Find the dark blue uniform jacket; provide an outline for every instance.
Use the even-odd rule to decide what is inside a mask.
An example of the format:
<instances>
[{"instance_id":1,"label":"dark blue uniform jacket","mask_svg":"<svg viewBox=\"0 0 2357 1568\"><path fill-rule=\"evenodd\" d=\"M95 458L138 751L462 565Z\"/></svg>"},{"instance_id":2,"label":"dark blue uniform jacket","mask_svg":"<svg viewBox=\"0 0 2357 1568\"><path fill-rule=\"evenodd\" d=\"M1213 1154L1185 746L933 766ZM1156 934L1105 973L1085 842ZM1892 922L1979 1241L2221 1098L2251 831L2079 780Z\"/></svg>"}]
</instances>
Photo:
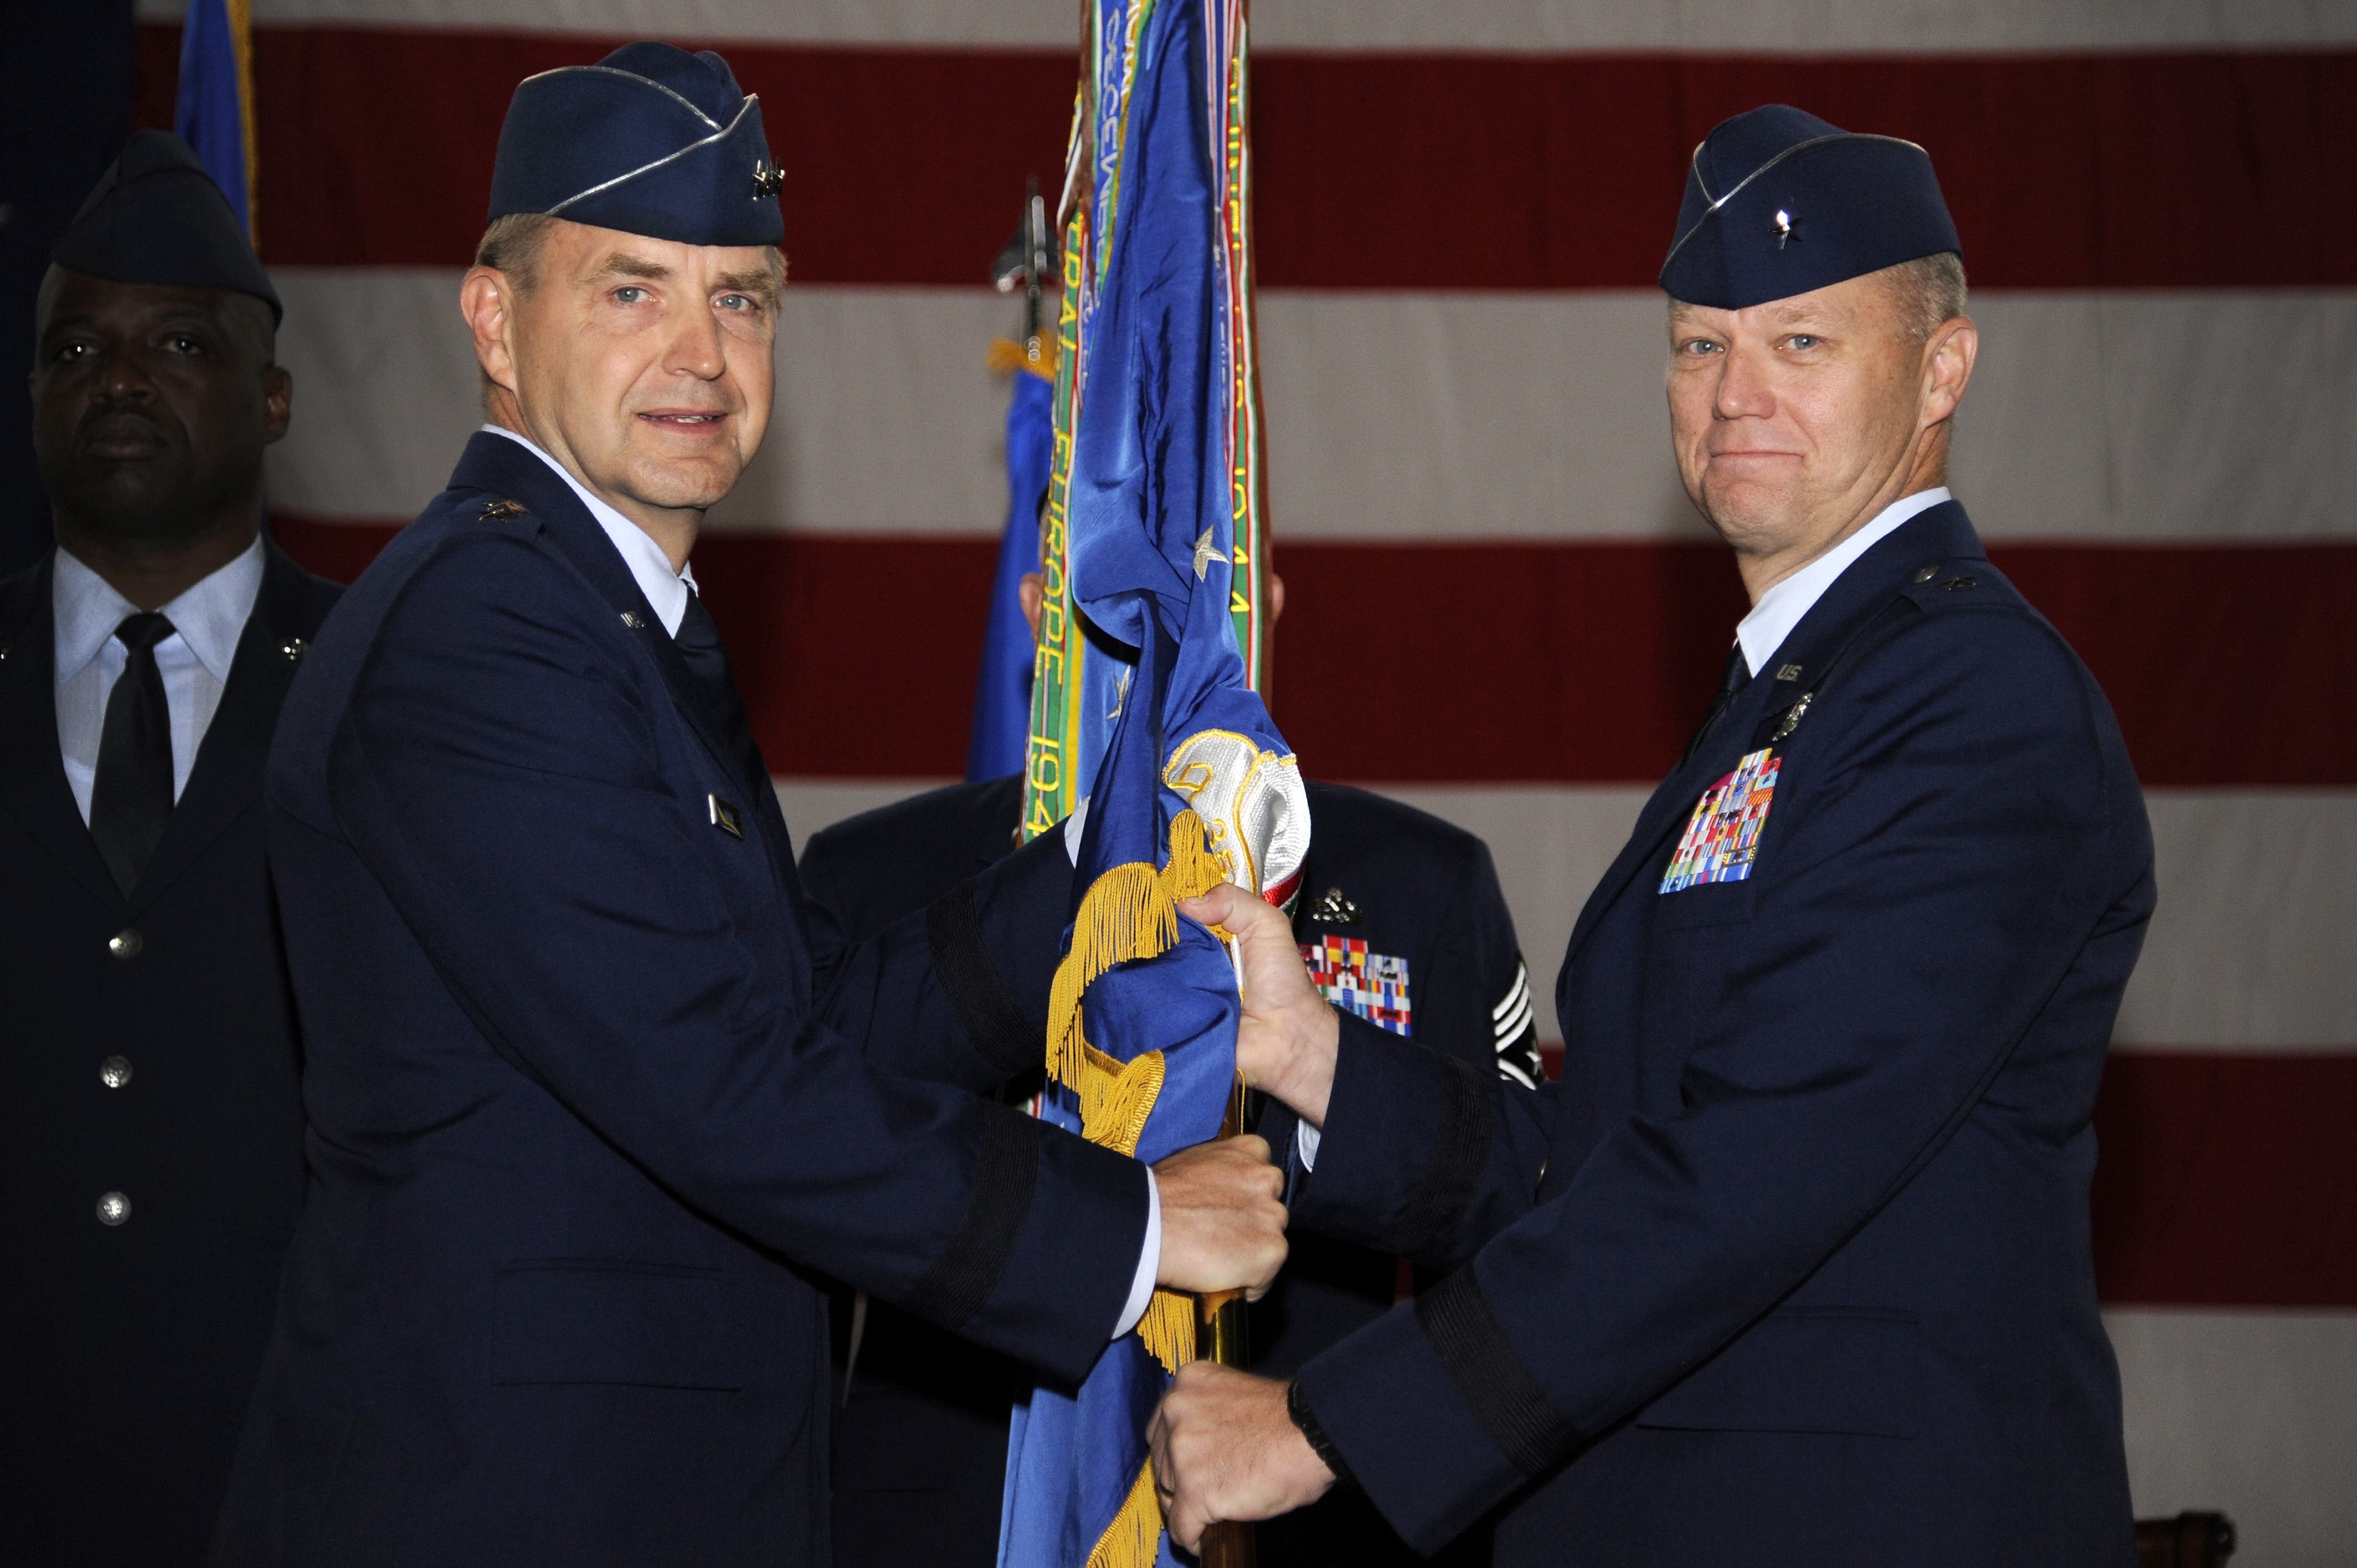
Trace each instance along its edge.
<instances>
[{"instance_id":1,"label":"dark blue uniform jacket","mask_svg":"<svg viewBox=\"0 0 2357 1568\"><path fill-rule=\"evenodd\" d=\"M2093 1109L2113 1021L2155 899L2142 798L2104 697L2061 639L1989 564L1960 506L1947 502L1911 519L1847 569L1654 798L1577 921L1556 993L1567 1052L1561 1081L1536 1094L1509 1088L1347 1019L1321 1153L1297 1197L1296 1223L1405 1250L1455 1273L1405 1308L1313 1360L1301 1376L1308 1402L1373 1500L1411 1541L1434 1546L1502 1502L1498 1561L1598 1564L2128 1564L2134 1561L2115 1365L2097 1314L2087 1229ZM1749 877L1659 891L1697 799L1749 753L1774 746L1781 768Z\"/></svg>"},{"instance_id":2,"label":"dark blue uniform jacket","mask_svg":"<svg viewBox=\"0 0 2357 1568\"><path fill-rule=\"evenodd\" d=\"M1540 1075L1526 976L1488 848L1478 837L1426 813L1366 790L1307 780L1314 832L1294 924L1303 944L1338 936L1406 962L1414 1040L1483 1072L1506 1071L1533 1083ZM841 1568L886 1568L917 1560L943 1568L996 1562L1010 1404L1031 1386L1024 1371L890 1308L869 1303L834 1430L836 1557ZM854 938L882 929L1011 852L1021 812L1023 779L1015 776L941 789L846 820L812 836L800 865L810 896L832 908ZM1396 1297L1396 1256L1297 1231L1285 1272L1252 1313L1249 1338L1257 1369L1286 1375L1314 1354L1382 1316ZM1365 1567L1411 1557L1361 1498L1345 1494L1296 1517L1259 1527L1259 1559L1269 1565L1347 1560ZM837 1333L839 1360L849 1362L848 1292ZM1020 1085L1026 1093L1039 1083L1038 1060ZM1476 1561L1479 1542L1451 1561Z\"/></svg>"},{"instance_id":3,"label":"dark blue uniform jacket","mask_svg":"<svg viewBox=\"0 0 2357 1568\"><path fill-rule=\"evenodd\" d=\"M271 1322L278 1277L304 1195L298 1045L264 850L263 772L273 729L303 650L339 592L267 545L264 580L214 714L164 838L128 898L117 887L78 811L58 745L50 562L0 585L0 1254L8 1260L0 1346L0 1563L164 1568L202 1563ZM98 1196L112 1190L130 1198L130 1218L110 1228L96 1218ZM109 1088L100 1064L123 1056L130 1076Z\"/></svg>"},{"instance_id":4,"label":"dark blue uniform jacket","mask_svg":"<svg viewBox=\"0 0 2357 1568\"><path fill-rule=\"evenodd\" d=\"M1146 1215L1140 1166L975 1096L1037 1052L1071 875L1055 835L867 943L847 948L802 894L762 765L692 676L606 535L556 474L520 445L479 434L444 493L371 565L325 627L286 703L268 774L270 845L308 1053L304 1086L312 1187L214 1553L221 1563L823 1563L826 1557L825 1298L796 1265L814 1265L988 1344L1077 1378L1102 1350L1130 1289Z\"/></svg>"}]
</instances>

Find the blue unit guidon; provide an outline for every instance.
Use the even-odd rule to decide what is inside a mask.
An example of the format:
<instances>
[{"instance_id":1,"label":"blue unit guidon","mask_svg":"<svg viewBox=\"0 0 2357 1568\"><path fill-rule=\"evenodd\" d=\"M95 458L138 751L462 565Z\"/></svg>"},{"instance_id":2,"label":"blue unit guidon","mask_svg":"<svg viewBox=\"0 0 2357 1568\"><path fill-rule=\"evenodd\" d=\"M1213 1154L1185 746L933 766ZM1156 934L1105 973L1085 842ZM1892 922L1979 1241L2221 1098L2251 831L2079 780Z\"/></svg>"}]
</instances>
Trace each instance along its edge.
<instances>
[{"instance_id":1,"label":"blue unit guidon","mask_svg":"<svg viewBox=\"0 0 2357 1568\"><path fill-rule=\"evenodd\" d=\"M1369 951L1365 940L1329 935L1300 949L1314 983L1329 1001L1385 1029L1404 1036L1413 1035L1408 960Z\"/></svg>"},{"instance_id":2,"label":"blue unit guidon","mask_svg":"<svg viewBox=\"0 0 2357 1568\"><path fill-rule=\"evenodd\" d=\"M1771 746L1742 757L1735 769L1702 793L1658 890L1664 895L1699 885L1741 881L1749 877L1756 856L1758 842L1771 805L1781 761Z\"/></svg>"}]
</instances>

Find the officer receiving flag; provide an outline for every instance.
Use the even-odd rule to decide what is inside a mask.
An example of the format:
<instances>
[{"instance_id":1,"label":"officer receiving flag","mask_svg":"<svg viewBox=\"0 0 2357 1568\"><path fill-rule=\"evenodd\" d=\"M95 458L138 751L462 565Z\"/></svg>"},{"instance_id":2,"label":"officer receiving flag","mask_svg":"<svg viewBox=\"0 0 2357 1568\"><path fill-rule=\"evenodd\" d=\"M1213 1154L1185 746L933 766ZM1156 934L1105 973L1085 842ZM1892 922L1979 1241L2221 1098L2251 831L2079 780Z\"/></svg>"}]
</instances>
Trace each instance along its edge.
<instances>
[{"instance_id":1,"label":"officer receiving flag","mask_svg":"<svg viewBox=\"0 0 2357 1568\"><path fill-rule=\"evenodd\" d=\"M1024 826L1034 836L1071 813L1078 832L1079 906L1049 1005L1043 1116L1147 1162L1219 1134L1233 1097L1238 979L1219 935L1178 918L1176 904L1228 880L1278 901L1289 893L1308 849L1309 814L1297 767L1255 690L1260 660L1259 487L1251 330L1243 5L1214 0L1096 0L1067 186L1054 465L1043 521L1046 604L1035 671ZM1015 1414L999 1561L1114 1568L1168 1559L1142 1430L1170 1374L1198 1352L1198 1303L1160 1291L1135 1334L1115 1344L1079 1387L1040 1385Z\"/></svg>"}]
</instances>

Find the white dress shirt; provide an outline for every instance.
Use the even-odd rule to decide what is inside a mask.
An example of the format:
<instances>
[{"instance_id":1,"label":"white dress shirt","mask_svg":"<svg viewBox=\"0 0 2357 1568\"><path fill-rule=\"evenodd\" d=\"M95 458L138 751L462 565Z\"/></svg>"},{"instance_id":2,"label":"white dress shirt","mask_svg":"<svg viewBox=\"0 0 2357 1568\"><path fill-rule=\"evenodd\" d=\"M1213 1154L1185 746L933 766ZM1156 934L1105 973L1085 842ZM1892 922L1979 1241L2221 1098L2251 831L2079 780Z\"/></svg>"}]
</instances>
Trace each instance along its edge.
<instances>
[{"instance_id":1,"label":"white dress shirt","mask_svg":"<svg viewBox=\"0 0 2357 1568\"><path fill-rule=\"evenodd\" d=\"M1946 488L1937 488L1901 498L1883 510L1874 519L1830 550L1765 591L1738 628L1737 638L1751 672L1756 678L1801 619L1846 569L1881 539L1921 512L1953 499ZM1297 1122L1296 1150L1305 1171L1313 1167L1322 1133L1304 1122Z\"/></svg>"},{"instance_id":2,"label":"white dress shirt","mask_svg":"<svg viewBox=\"0 0 2357 1568\"><path fill-rule=\"evenodd\" d=\"M1876 543L1919 513L1952 499L1947 488L1936 488L1904 497L1887 507L1870 521L1823 554L1767 589L1739 624L1736 633L1751 674L1757 678L1796 625L1847 567Z\"/></svg>"},{"instance_id":3,"label":"white dress shirt","mask_svg":"<svg viewBox=\"0 0 2357 1568\"><path fill-rule=\"evenodd\" d=\"M522 434L488 423L481 428L518 443L540 457L570 487L610 538L669 635L676 636L695 582L690 566L673 572L667 553L649 534L581 484L561 463ZM1149 1213L1144 1240L1130 1294L1111 1337L1119 1338L1134 1328L1150 1304L1160 1256L1161 1225L1158 1185L1148 1168ZM1073 853L1077 836L1068 836L1068 853ZM87 817L87 786L82 791Z\"/></svg>"},{"instance_id":4,"label":"white dress shirt","mask_svg":"<svg viewBox=\"0 0 2357 1568\"><path fill-rule=\"evenodd\" d=\"M127 665L127 650L113 634L124 619L140 611L96 572L60 547L54 556L52 599L57 721L65 772L84 822L88 822L107 703ZM228 679L240 639L260 592L264 572L264 546L258 537L250 548L159 609L176 629L153 648L167 698L173 761L173 798L179 800Z\"/></svg>"}]
</instances>

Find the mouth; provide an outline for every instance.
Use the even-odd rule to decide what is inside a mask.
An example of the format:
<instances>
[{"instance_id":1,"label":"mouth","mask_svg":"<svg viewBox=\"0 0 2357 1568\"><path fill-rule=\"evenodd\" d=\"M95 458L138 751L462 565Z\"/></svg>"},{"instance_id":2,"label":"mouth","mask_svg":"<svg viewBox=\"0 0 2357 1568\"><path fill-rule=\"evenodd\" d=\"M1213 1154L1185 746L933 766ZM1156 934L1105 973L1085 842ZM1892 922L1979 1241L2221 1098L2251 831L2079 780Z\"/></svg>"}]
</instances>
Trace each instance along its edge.
<instances>
[{"instance_id":1,"label":"mouth","mask_svg":"<svg viewBox=\"0 0 2357 1568\"><path fill-rule=\"evenodd\" d=\"M156 456L169 445L162 430L147 419L135 414L118 413L99 416L85 424L79 446L83 456L103 461L136 461Z\"/></svg>"},{"instance_id":2,"label":"mouth","mask_svg":"<svg viewBox=\"0 0 2357 1568\"><path fill-rule=\"evenodd\" d=\"M674 409L659 409L638 413L634 418L661 428L674 429L689 433L711 430L724 424L729 416L726 413L704 410Z\"/></svg>"}]
</instances>

